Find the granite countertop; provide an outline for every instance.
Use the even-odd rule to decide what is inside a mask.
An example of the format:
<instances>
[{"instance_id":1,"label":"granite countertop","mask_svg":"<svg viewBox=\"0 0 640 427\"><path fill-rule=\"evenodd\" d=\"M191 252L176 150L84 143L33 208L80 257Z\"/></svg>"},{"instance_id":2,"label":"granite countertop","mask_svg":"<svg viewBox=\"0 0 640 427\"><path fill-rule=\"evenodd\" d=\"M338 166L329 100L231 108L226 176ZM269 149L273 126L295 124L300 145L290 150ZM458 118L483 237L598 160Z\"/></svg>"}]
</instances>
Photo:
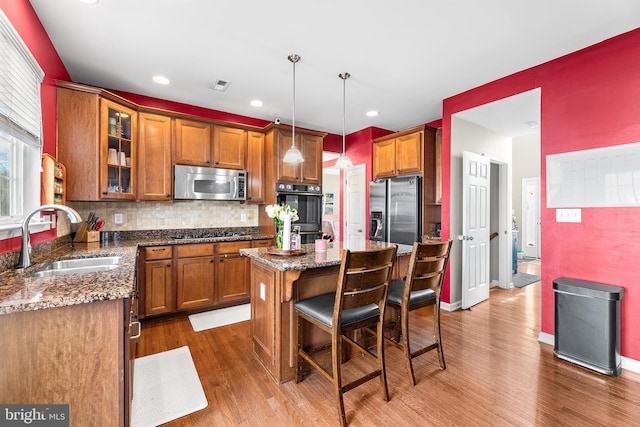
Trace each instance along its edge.
<instances>
[{"instance_id":1,"label":"granite countertop","mask_svg":"<svg viewBox=\"0 0 640 427\"><path fill-rule=\"evenodd\" d=\"M302 245L302 249L306 252L300 255L289 256L275 255L269 253L269 248L262 248L240 249L241 255L247 256L263 263L279 271L286 271L305 270L336 265L340 265L343 247L342 242L333 242L328 244L328 248L326 252L315 252L315 244L308 244ZM363 248L350 248L353 250L365 250L388 247L389 243L373 241L366 241ZM407 256L411 254L412 246L403 244L398 244L397 256Z\"/></svg>"},{"instance_id":2,"label":"granite countertop","mask_svg":"<svg viewBox=\"0 0 640 427\"><path fill-rule=\"evenodd\" d=\"M230 241L268 239L274 236L253 235L204 238L182 239L154 236L130 240L110 241L102 243L68 243L44 255L34 255L32 259L34 265L21 271L10 269L0 273L0 315L107 300L130 298L134 294L138 247L200 243L212 243ZM120 267L109 271L45 277L30 277L34 272L45 264L64 259L122 255Z\"/></svg>"}]
</instances>

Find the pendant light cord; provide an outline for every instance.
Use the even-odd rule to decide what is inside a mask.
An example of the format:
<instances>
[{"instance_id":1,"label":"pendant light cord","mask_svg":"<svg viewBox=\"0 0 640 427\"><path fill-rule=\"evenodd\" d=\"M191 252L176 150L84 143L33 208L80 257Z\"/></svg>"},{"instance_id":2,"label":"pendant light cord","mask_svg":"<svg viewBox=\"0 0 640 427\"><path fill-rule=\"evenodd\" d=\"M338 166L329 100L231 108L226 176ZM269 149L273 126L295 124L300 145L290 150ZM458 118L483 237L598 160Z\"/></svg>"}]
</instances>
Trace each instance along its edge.
<instances>
[{"instance_id":1,"label":"pendant light cord","mask_svg":"<svg viewBox=\"0 0 640 427\"><path fill-rule=\"evenodd\" d=\"M295 54L291 54L288 58L293 64L293 95L292 118L292 147L295 147L295 107L296 101L295 103L296 97L296 81L295 83L296 73L295 69L296 67L296 63L301 59L299 55Z\"/></svg>"},{"instance_id":2,"label":"pendant light cord","mask_svg":"<svg viewBox=\"0 0 640 427\"><path fill-rule=\"evenodd\" d=\"M346 124L345 126L346 120L346 80L350 77L349 73L345 72L338 75L343 81L343 122L342 155L344 156L346 153Z\"/></svg>"}]
</instances>

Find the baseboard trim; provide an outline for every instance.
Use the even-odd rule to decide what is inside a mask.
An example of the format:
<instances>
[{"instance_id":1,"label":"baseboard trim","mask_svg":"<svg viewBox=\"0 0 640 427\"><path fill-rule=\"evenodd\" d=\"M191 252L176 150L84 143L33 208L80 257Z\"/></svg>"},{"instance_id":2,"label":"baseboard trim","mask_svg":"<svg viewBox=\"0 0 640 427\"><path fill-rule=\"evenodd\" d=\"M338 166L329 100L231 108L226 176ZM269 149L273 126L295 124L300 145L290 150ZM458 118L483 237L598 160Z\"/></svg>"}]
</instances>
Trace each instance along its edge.
<instances>
[{"instance_id":1,"label":"baseboard trim","mask_svg":"<svg viewBox=\"0 0 640 427\"><path fill-rule=\"evenodd\" d=\"M443 302L441 300L440 306L441 310L449 311L450 312L455 311L459 309L461 309L461 301L458 301L452 304Z\"/></svg>"},{"instance_id":2,"label":"baseboard trim","mask_svg":"<svg viewBox=\"0 0 640 427\"><path fill-rule=\"evenodd\" d=\"M635 373L640 373L640 361L622 356L621 357L621 365L622 369L625 369ZM538 340L545 344L551 345L555 345L555 339L554 335L549 334L541 332L540 331Z\"/></svg>"}]
</instances>

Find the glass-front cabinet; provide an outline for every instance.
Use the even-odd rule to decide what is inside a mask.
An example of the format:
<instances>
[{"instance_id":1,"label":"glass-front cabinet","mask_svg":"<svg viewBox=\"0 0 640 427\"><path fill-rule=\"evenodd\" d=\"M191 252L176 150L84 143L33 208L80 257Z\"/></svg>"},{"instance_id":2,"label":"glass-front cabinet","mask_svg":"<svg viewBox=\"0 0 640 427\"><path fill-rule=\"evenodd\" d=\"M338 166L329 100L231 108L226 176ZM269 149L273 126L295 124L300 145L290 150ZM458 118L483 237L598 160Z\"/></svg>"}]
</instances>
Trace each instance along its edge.
<instances>
[{"instance_id":1,"label":"glass-front cabinet","mask_svg":"<svg viewBox=\"0 0 640 427\"><path fill-rule=\"evenodd\" d=\"M101 170L100 175L100 189L103 198L136 199L136 151L137 119L135 111L102 98L101 103L101 115L100 138L101 142L100 159Z\"/></svg>"}]
</instances>

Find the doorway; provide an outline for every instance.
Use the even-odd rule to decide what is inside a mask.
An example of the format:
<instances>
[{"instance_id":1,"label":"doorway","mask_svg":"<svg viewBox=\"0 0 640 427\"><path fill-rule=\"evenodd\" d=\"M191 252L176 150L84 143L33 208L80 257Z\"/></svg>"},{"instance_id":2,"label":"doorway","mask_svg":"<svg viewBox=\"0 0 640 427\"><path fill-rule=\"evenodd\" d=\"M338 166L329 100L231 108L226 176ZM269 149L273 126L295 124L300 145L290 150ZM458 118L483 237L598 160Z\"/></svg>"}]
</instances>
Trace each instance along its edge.
<instances>
[{"instance_id":1,"label":"doorway","mask_svg":"<svg viewBox=\"0 0 640 427\"><path fill-rule=\"evenodd\" d=\"M522 239L521 246L524 258L529 259L539 259L541 255L540 246L540 177L526 178L522 179L522 225L521 230Z\"/></svg>"},{"instance_id":2,"label":"doorway","mask_svg":"<svg viewBox=\"0 0 640 427\"><path fill-rule=\"evenodd\" d=\"M511 284L512 247L511 220L513 208L520 212L520 182L515 180L518 171L514 158L518 149L513 142L524 135L536 134L539 142L539 128L541 89L537 88L529 91L454 114L451 118L451 154L450 233L452 238L464 237L462 226L463 213L461 200L462 196L462 151L470 151L485 155L493 159L502 159L503 163L513 165L505 171L507 186L499 189L503 205L499 209L508 220L499 226L500 243L496 250L498 254L498 285L503 286ZM442 306L446 309L453 310L461 307L463 285L462 280L462 244L453 245L450 261L450 303ZM527 176L539 175L541 161L533 161L531 157L526 160L538 172ZM505 264L509 272L506 280L501 277ZM512 184L514 180L519 185Z\"/></svg>"}]
</instances>

